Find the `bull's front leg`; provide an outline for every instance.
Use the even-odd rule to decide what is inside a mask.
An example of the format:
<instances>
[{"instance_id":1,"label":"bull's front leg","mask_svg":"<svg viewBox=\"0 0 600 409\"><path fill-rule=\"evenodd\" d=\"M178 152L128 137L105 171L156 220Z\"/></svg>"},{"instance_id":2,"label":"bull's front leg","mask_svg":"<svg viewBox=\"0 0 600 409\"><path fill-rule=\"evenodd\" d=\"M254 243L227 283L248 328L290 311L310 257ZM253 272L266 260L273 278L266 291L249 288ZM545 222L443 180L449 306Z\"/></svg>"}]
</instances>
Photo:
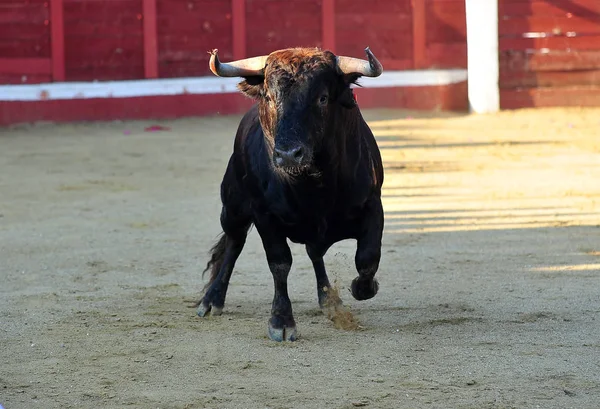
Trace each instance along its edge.
<instances>
[{"instance_id":1,"label":"bull's front leg","mask_svg":"<svg viewBox=\"0 0 600 409\"><path fill-rule=\"evenodd\" d=\"M368 202L357 238L357 249L355 257L355 263L359 276L352 281L351 290L353 297L358 300L364 300L369 299L375 296L378 290L378 283L375 279L375 275L378 269L381 256L381 247L384 222L384 217L382 205L380 197L375 197Z\"/></svg>"},{"instance_id":2,"label":"bull's front leg","mask_svg":"<svg viewBox=\"0 0 600 409\"><path fill-rule=\"evenodd\" d=\"M329 246L307 245L306 246L307 253L312 262L316 278L318 302L321 309L326 308L329 304L336 303L341 303L341 300L328 299L329 297L331 286L325 267L323 257Z\"/></svg>"},{"instance_id":3,"label":"bull's front leg","mask_svg":"<svg viewBox=\"0 0 600 409\"><path fill-rule=\"evenodd\" d=\"M293 315L291 302L288 295L287 280L292 262L292 255L285 236L281 235L272 224L256 223L256 226L263 243L269 267L273 277L274 283L274 296L272 304L271 317L268 324L268 335L271 340L278 341L295 341L297 337L296 325Z\"/></svg>"}]
</instances>

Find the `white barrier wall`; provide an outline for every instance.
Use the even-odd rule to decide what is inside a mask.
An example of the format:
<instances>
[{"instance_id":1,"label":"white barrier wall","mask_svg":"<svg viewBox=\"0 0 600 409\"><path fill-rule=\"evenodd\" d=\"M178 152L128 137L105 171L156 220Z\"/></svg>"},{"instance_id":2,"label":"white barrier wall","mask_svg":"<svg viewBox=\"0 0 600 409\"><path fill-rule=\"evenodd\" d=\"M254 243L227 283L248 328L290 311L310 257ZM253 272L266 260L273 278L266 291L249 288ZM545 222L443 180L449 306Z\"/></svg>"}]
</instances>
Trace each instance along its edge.
<instances>
[{"instance_id":1,"label":"white barrier wall","mask_svg":"<svg viewBox=\"0 0 600 409\"><path fill-rule=\"evenodd\" d=\"M470 110L475 113L483 113L496 112L500 109L499 86L498 24L498 0L466 0L467 46L468 70L468 93Z\"/></svg>"}]
</instances>

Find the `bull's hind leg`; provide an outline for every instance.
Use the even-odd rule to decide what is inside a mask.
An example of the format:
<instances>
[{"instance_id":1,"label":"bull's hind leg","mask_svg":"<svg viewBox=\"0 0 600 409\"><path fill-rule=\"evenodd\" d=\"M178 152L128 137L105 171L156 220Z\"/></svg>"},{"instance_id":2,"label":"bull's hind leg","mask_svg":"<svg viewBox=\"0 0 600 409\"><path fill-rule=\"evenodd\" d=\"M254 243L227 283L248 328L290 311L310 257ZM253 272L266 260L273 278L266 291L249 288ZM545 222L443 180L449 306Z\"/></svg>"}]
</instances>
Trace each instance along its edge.
<instances>
[{"instance_id":1,"label":"bull's hind leg","mask_svg":"<svg viewBox=\"0 0 600 409\"><path fill-rule=\"evenodd\" d=\"M236 262L244 246L250 224L250 218L241 216L239 213L234 216L224 207L221 214L221 222L224 232L211 251L211 259L207 265L207 269L211 269L211 276L209 281L205 288L205 292L202 298L197 304L197 314L202 317L206 316L210 313L213 315L221 315L224 305L227 291L232 272Z\"/></svg>"},{"instance_id":2,"label":"bull's hind leg","mask_svg":"<svg viewBox=\"0 0 600 409\"><path fill-rule=\"evenodd\" d=\"M382 204L380 198L378 197L372 199L369 203L361 225L361 229L357 238L357 249L355 257L355 263L359 276L352 281L351 290L353 297L358 300L364 300L369 299L375 296L378 290L378 284L374 277L378 269L381 255L381 247L384 219Z\"/></svg>"},{"instance_id":3,"label":"bull's hind leg","mask_svg":"<svg viewBox=\"0 0 600 409\"><path fill-rule=\"evenodd\" d=\"M291 268L292 260L292 255L285 236L280 234L269 224L257 224L256 226L262 240L270 270L272 274L274 282L274 296L272 304L271 317L268 324L268 335L271 340L278 341L295 341L297 337L296 325L293 315L291 302L288 295L287 282L288 275Z\"/></svg>"}]
</instances>

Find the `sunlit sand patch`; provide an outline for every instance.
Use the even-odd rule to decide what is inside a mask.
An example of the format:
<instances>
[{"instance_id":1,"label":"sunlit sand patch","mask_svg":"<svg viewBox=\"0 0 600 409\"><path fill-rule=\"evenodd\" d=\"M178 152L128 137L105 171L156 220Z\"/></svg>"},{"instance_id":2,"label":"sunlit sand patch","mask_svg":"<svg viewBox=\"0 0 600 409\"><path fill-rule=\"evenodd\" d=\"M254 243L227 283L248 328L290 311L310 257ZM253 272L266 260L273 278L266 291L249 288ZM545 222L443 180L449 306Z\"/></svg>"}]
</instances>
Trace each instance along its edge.
<instances>
[{"instance_id":1,"label":"sunlit sand patch","mask_svg":"<svg viewBox=\"0 0 600 409\"><path fill-rule=\"evenodd\" d=\"M600 263L594 264L569 265L559 266L554 266L540 267L532 268L531 271L544 272L548 272L571 271L589 271L598 270L600 273Z\"/></svg>"},{"instance_id":2,"label":"sunlit sand patch","mask_svg":"<svg viewBox=\"0 0 600 409\"><path fill-rule=\"evenodd\" d=\"M409 211L398 213L391 212L386 218L390 220L399 219L443 219L450 218L487 219L508 218L515 219L537 217L551 217L572 216L581 215L582 213L570 207L530 208L525 208L505 209L500 208L494 209L456 209L445 211L423 209L423 212L414 213Z\"/></svg>"},{"instance_id":3,"label":"sunlit sand patch","mask_svg":"<svg viewBox=\"0 0 600 409\"><path fill-rule=\"evenodd\" d=\"M432 227L428 227L392 228L386 229L385 232L389 234L394 233L431 233L454 232L479 231L488 230L513 230L539 228L559 227L582 226L598 226L597 222L572 223L564 221L560 222L550 223L533 222L525 224L521 223L514 223L498 224L494 225L481 223L468 225L453 225Z\"/></svg>"}]
</instances>

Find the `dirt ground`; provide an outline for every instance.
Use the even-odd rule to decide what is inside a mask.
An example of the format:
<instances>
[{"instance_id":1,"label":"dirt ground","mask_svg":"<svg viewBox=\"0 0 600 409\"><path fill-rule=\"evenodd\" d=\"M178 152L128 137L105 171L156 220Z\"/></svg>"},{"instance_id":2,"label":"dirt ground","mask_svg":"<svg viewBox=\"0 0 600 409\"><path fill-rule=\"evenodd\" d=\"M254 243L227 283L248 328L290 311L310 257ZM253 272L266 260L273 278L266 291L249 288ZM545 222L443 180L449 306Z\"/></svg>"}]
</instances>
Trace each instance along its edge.
<instances>
[{"instance_id":1,"label":"dirt ground","mask_svg":"<svg viewBox=\"0 0 600 409\"><path fill-rule=\"evenodd\" d=\"M294 264L290 278L290 293L301 339L294 343L275 343L265 337L273 287L258 234L253 230L235 270L223 316L200 319L188 305L199 298L208 249L220 231L218 189L230 152L239 116L168 121L26 126L0 130L0 401L5 408L407 408L600 408L600 109L554 109L477 116L390 111L365 111L380 145L387 169L383 192L386 222L379 294L372 300L356 302L347 290L356 273L353 264L355 241L345 241L332 248L325 259L331 277L338 281L342 298L361 326L355 331L338 330L318 309L313 270L302 246L293 244ZM170 127L169 131L145 132L143 128L156 123Z\"/></svg>"}]
</instances>

